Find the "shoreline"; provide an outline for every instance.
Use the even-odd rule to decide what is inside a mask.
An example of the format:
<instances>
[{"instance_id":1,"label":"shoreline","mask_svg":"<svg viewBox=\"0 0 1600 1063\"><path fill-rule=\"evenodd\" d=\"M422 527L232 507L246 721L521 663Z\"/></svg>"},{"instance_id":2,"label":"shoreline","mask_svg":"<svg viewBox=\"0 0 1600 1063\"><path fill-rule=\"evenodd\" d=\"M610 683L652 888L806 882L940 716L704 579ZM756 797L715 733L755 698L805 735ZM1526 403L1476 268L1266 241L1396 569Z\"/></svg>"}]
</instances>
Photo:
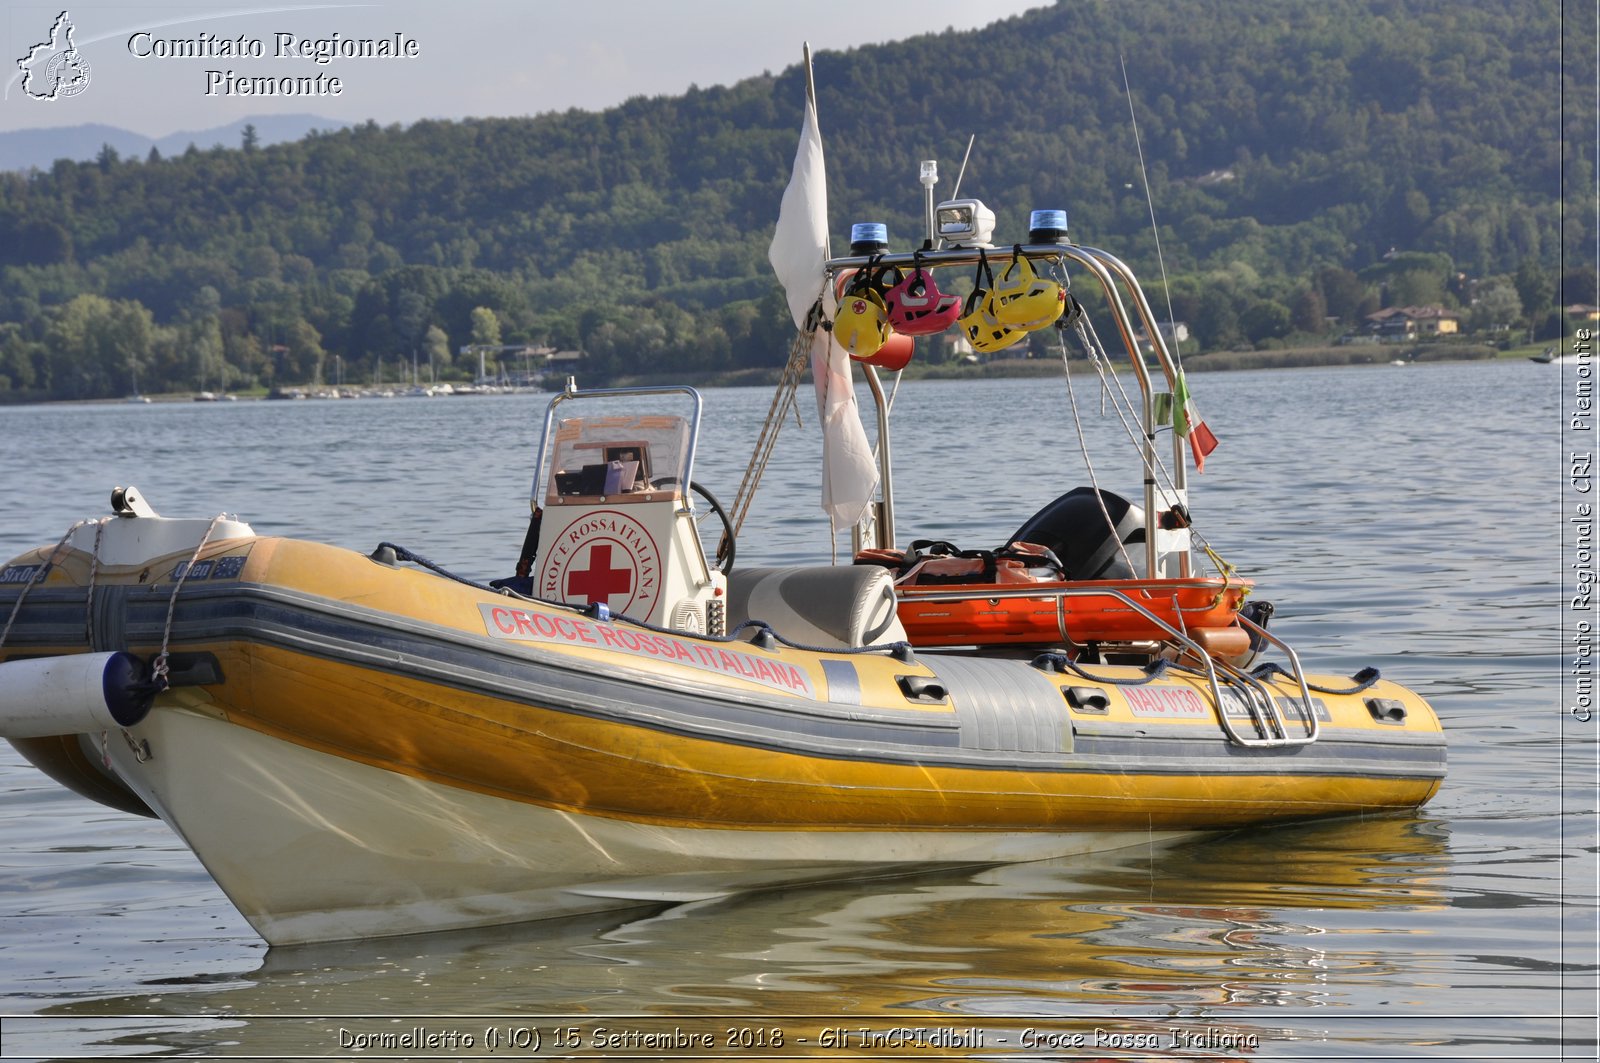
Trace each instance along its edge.
<instances>
[{"instance_id":1,"label":"shoreline","mask_svg":"<svg viewBox=\"0 0 1600 1063\"><path fill-rule=\"evenodd\" d=\"M1224 351L1187 356L1183 366L1186 373L1337 367L1384 366L1494 360L1528 360L1547 345L1534 343L1503 350L1484 344L1451 344L1357 345L1300 347L1242 351ZM979 363L946 363L924 367L914 362L905 370L906 380L1020 379L1058 376L1062 367L1057 358L1012 358ZM637 374L617 377L603 386L653 386L664 382L701 387L772 387L781 376L782 366L704 374ZM36 406L61 404L106 405L132 404L127 397L89 399L15 398L0 392L0 406ZM194 403L200 392L172 392L144 396L151 404ZM266 390L232 394L242 402L268 401ZM1069 363L1073 372L1090 371L1090 363L1080 358ZM306 397L308 401L333 401L330 397ZM549 394L560 388L554 387L538 393Z\"/></svg>"}]
</instances>

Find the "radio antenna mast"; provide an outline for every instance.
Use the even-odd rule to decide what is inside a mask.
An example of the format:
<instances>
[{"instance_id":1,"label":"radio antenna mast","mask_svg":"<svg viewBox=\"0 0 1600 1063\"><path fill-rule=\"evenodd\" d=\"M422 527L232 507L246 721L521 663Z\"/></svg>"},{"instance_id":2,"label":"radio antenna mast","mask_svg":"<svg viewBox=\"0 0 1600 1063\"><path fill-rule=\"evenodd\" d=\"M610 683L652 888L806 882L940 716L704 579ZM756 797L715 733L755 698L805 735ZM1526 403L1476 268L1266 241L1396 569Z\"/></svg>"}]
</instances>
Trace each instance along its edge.
<instances>
[{"instance_id":1,"label":"radio antenna mast","mask_svg":"<svg viewBox=\"0 0 1600 1063\"><path fill-rule=\"evenodd\" d=\"M1174 348L1176 348L1176 339L1171 292L1163 257L1150 187L1134 110L1134 103L1124 57L1119 52L1119 61L1130 111L1130 117L1152 228L1168 313L1168 327L1174 330ZM1174 350L1174 361L1181 363Z\"/></svg>"},{"instance_id":2,"label":"radio antenna mast","mask_svg":"<svg viewBox=\"0 0 1600 1063\"><path fill-rule=\"evenodd\" d=\"M971 134L958 172L951 198L959 198L959 191L970 154L975 138L975 134Z\"/></svg>"}]
</instances>

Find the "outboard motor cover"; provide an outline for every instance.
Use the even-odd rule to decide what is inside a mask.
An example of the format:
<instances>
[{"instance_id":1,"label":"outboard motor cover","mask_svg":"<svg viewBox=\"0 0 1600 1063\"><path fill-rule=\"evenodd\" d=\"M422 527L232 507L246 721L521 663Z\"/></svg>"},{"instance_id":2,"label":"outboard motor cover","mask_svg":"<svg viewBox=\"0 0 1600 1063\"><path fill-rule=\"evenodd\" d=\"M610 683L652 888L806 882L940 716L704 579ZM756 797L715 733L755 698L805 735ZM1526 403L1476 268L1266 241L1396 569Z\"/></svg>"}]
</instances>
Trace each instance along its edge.
<instances>
[{"instance_id":1,"label":"outboard motor cover","mask_svg":"<svg viewBox=\"0 0 1600 1063\"><path fill-rule=\"evenodd\" d=\"M1070 580L1103 580L1136 578L1118 547L1145 542L1145 517L1143 508L1116 494L1102 489L1098 492L1104 503L1104 513L1092 487L1080 486L1060 496L1044 507L1012 534L1009 541L1024 541L1044 546L1055 552ZM1108 513L1116 531L1106 525Z\"/></svg>"}]
</instances>

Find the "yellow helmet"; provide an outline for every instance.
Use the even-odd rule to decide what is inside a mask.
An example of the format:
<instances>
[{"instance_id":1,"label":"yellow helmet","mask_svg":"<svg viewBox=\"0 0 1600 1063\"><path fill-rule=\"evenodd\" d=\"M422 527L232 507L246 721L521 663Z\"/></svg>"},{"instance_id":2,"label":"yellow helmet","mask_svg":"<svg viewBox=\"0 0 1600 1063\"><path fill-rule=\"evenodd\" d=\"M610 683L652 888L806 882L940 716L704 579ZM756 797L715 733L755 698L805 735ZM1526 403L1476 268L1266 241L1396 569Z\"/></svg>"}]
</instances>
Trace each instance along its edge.
<instances>
[{"instance_id":1,"label":"yellow helmet","mask_svg":"<svg viewBox=\"0 0 1600 1063\"><path fill-rule=\"evenodd\" d=\"M974 350L991 353L1007 348L1025 337L1025 331L1014 329L997 319L992 288L994 281L984 252L980 248L980 258L973 292L967 297L958 324Z\"/></svg>"},{"instance_id":2,"label":"yellow helmet","mask_svg":"<svg viewBox=\"0 0 1600 1063\"><path fill-rule=\"evenodd\" d=\"M843 296L834 321L833 330L835 339L853 358L862 359L872 356L888 339L888 321L886 308L881 296L869 287L854 287Z\"/></svg>"},{"instance_id":3,"label":"yellow helmet","mask_svg":"<svg viewBox=\"0 0 1600 1063\"><path fill-rule=\"evenodd\" d=\"M999 322L1016 330L1033 331L1047 327L1061 317L1065 304L1066 292L1058 282L1037 276L1029 260L1022 256L1019 244L1015 249L1012 260L993 290L994 314Z\"/></svg>"}]
</instances>

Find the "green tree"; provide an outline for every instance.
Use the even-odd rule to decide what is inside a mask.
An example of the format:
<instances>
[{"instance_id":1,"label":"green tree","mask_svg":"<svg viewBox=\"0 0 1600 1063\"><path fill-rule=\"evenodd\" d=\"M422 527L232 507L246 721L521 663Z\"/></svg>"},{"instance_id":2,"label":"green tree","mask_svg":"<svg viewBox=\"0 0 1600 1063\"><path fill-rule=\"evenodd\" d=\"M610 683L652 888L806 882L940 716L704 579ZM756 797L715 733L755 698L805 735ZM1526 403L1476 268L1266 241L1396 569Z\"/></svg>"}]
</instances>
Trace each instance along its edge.
<instances>
[{"instance_id":1,"label":"green tree","mask_svg":"<svg viewBox=\"0 0 1600 1063\"><path fill-rule=\"evenodd\" d=\"M323 369L327 354L322 345L322 339L315 327L303 319L296 319L287 330L285 346L284 372L290 383L320 383L324 380Z\"/></svg>"},{"instance_id":2,"label":"green tree","mask_svg":"<svg viewBox=\"0 0 1600 1063\"><path fill-rule=\"evenodd\" d=\"M1445 286L1444 277L1431 271L1408 270L1391 274L1388 278L1386 304L1392 306L1414 306L1437 305L1443 301Z\"/></svg>"},{"instance_id":3,"label":"green tree","mask_svg":"<svg viewBox=\"0 0 1600 1063\"><path fill-rule=\"evenodd\" d=\"M1524 260L1519 266L1514 276L1513 281L1524 311L1530 318L1537 317L1552 306L1556 289L1556 279L1553 272L1532 260Z\"/></svg>"},{"instance_id":4,"label":"green tree","mask_svg":"<svg viewBox=\"0 0 1600 1063\"><path fill-rule=\"evenodd\" d=\"M1299 289L1295 294L1290 305L1292 329L1309 334L1320 334L1327 331L1328 306L1320 291L1314 286Z\"/></svg>"},{"instance_id":5,"label":"green tree","mask_svg":"<svg viewBox=\"0 0 1600 1063\"><path fill-rule=\"evenodd\" d=\"M396 310L393 316L393 324L401 343L410 354L419 355L424 336L424 331L428 324L428 300L418 291L408 289L399 293L395 301Z\"/></svg>"},{"instance_id":6,"label":"green tree","mask_svg":"<svg viewBox=\"0 0 1600 1063\"><path fill-rule=\"evenodd\" d=\"M192 373L195 385L199 390L218 389L225 390L230 384L229 366L225 354L220 320L221 304L220 295L214 287L205 285L198 290L187 311L179 331L180 341L192 360Z\"/></svg>"},{"instance_id":7,"label":"green tree","mask_svg":"<svg viewBox=\"0 0 1600 1063\"><path fill-rule=\"evenodd\" d=\"M1203 349L1224 349L1239 343L1242 338L1239 316L1231 294L1220 285L1213 284L1202 287L1198 294L1192 321Z\"/></svg>"},{"instance_id":8,"label":"green tree","mask_svg":"<svg viewBox=\"0 0 1600 1063\"><path fill-rule=\"evenodd\" d=\"M494 311L486 307L480 306L471 310L471 344L479 346L497 346L502 343L500 322Z\"/></svg>"},{"instance_id":9,"label":"green tree","mask_svg":"<svg viewBox=\"0 0 1600 1063\"><path fill-rule=\"evenodd\" d=\"M1595 266L1585 264L1567 269L1562 273L1559 291L1559 305L1563 307L1575 304L1591 304L1600 285Z\"/></svg>"},{"instance_id":10,"label":"green tree","mask_svg":"<svg viewBox=\"0 0 1600 1063\"><path fill-rule=\"evenodd\" d=\"M1361 281L1353 271L1342 267L1324 267L1316 271L1314 281L1315 288L1324 301L1327 313L1338 318L1346 324L1353 324L1361 314L1363 302L1369 295L1368 286Z\"/></svg>"},{"instance_id":11,"label":"green tree","mask_svg":"<svg viewBox=\"0 0 1600 1063\"><path fill-rule=\"evenodd\" d=\"M0 323L0 391L24 391L34 389L37 379L35 357L38 353L37 346L26 339L19 324L12 322Z\"/></svg>"},{"instance_id":12,"label":"green tree","mask_svg":"<svg viewBox=\"0 0 1600 1063\"><path fill-rule=\"evenodd\" d=\"M1478 285L1468 324L1475 331L1507 328L1520 322L1523 316L1523 305L1512 278L1501 276L1487 279Z\"/></svg>"},{"instance_id":13,"label":"green tree","mask_svg":"<svg viewBox=\"0 0 1600 1063\"><path fill-rule=\"evenodd\" d=\"M157 382L140 379L140 374L150 365L157 334L151 313L136 300L110 300L94 294L78 295L52 312L45 333L45 343L52 349L68 353L75 371L62 375L54 382L56 392L65 398L104 398L155 387Z\"/></svg>"},{"instance_id":14,"label":"green tree","mask_svg":"<svg viewBox=\"0 0 1600 1063\"><path fill-rule=\"evenodd\" d=\"M1239 327L1245 337L1254 344L1259 345L1269 340L1281 338L1288 335L1292 326L1292 316L1288 307L1274 300L1261 300L1250 305L1239 317Z\"/></svg>"},{"instance_id":15,"label":"green tree","mask_svg":"<svg viewBox=\"0 0 1600 1063\"><path fill-rule=\"evenodd\" d=\"M429 325L424 335L423 349L430 365L439 373L451 367L452 361L448 337L444 330L435 325Z\"/></svg>"},{"instance_id":16,"label":"green tree","mask_svg":"<svg viewBox=\"0 0 1600 1063\"><path fill-rule=\"evenodd\" d=\"M1110 249L1146 278L1156 276L1155 246L1124 96L1104 79L1128 39L1142 42L1133 92L1166 261L1190 273L1173 279L1174 301L1207 348L1243 342L1239 316L1263 299L1289 307L1295 327L1309 326L1315 307L1300 289L1320 291L1327 314L1355 324L1385 290L1388 303L1435 303L1467 290L1457 277L1515 273L1524 314L1546 329L1549 304L1530 269L1556 273L1562 248L1594 246L1593 214L1562 209L1559 188L1593 188L1597 148L1578 111L1558 104L1583 92L1570 72L1594 68L1596 43L1566 26L1553 6L1375 0L1169 0L1160 4L1053 4L971 32L933 34L818 58L818 86L830 167L834 248L842 248L850 219L884 219L902 249L922 230L921 201L905 182L907 160L940 156L946 193L967 132L983 130L963 186L995 210L1000 245L1016 239L1031 207L1066 206L1083 241ZM204 285L218 292L224 358L248 379L268 380L296 320L312 326L323 352L356 364L379 356L417 358L432 325L463 343L477 307L493 308L503 335L580 347L594 337L619 375L647 364L663 373L779 363L789 339L765 257L805 98L799 67L674 97L636 98L603 112L355 127L262 149L258 129L243 130L236 146L126 162L109 148L89 163L61 160L33 175L0 172L0 321L19 324L37 388L104 378L89 349L45 345L52 316L82 294L144 306L153 322L144 380L188 387L198 378L191 300ZM1596 300L1577 274L1556 305ZM1048 106L1007 106L1021 83ZM1567 63L1550 61L1550 40L1560 39Z\"/></svg>"}]
</instances>

